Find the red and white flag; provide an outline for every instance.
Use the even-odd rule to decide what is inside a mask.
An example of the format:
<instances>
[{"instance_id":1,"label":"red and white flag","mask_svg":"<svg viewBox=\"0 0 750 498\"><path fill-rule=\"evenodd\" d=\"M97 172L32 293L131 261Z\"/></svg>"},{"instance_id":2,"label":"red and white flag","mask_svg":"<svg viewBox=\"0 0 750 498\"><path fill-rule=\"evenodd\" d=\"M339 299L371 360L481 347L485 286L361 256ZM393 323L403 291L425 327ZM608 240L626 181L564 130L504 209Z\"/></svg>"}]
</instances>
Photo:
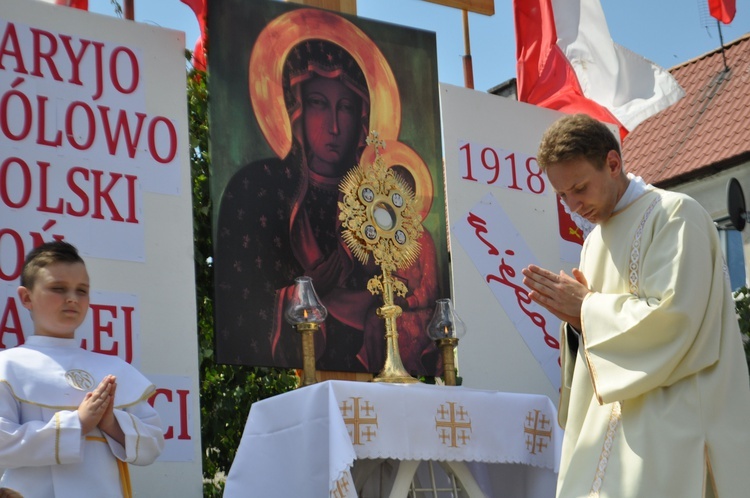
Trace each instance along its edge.
<instances>
[{"instance_id":1,"label":"red and white flag","mask_svg":"<svg viewBox=\"0 0 750 498\"><path fill-rule=\"evenodd\" d=\"M47 3L57 4L56 5L66 6L88 11L88 0L41 0Z\"/></svg>"},{"instance_id":2,"label":"red and white flag","mask_svg":"<svg viewBox=\"0 0 750 498\"><path fill-rule=\"evenodd\" d=\"M621 139L643 120L674 103L684 95L684 91L667 71L644 58L614 43L611 38L599 0L514 0L516 41L518 100L567 113L585 113L597 119L619 125Z\"/></svg>"},{"instance_id":3,"label":"red and white flag","mask_svg":"<svg viewBox=\"0 0 750 498\"><path fill-rule=\"evenodd\" d=\"M736 13L736 0L708 0L709 9L710 15L725 24L730 24L732 21Z\"/></svg>"}]
</instances>

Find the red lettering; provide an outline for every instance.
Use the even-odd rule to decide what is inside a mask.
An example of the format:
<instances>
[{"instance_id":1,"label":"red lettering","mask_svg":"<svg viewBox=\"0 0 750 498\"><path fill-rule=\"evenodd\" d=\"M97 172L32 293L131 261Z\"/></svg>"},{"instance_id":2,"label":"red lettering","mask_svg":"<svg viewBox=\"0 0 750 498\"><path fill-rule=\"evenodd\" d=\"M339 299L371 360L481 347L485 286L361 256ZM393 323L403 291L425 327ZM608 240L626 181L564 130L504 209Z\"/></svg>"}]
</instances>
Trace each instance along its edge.
<instances>
[{"instance_id":1,"label":"red lettering","mask_svg":"<svg viewBox=\"0 0 750 498\"><path fill-rule=\"evenodd\" d=\"M517 175L515 157L515 153L510 153L505 159L510 161L511 166L512 184L507 188L515 190L522 190L522 188L518 186L517 181Z\"/></svg>"},{"instance_id":2,"label":"red lettering","mask_svg":"<svg viewBox=\"0 0 750 498\"><path fill-rule=\"evenodd\" d=\"M462 178L467 180L474 181L478 181L472 175L471 149L471 143L467 143L460 147L460 150L464 150L466 154L467 174L466 176L462 176Z\"/></svg>"},{"instance_id":3,"label":"red lettering","mask_svg":"<svg viewBox=\"0 0 750 498\"><path fill-rule=\"evenodd\" d=\"M18 73L28 74L27 70L24 63L21 50L14 23L8 23L6 26L6 30L0 43L0 69L5 70L6 68L4 61L6 55L15 59L15 67L14 71Z\"/></svg>"},{"instance_id":4,"label":"red lettering","mask_svg":"<svg viewBox=\"0 0 750 498\"><path fill-rule=\"evenodd\" d=\"M108 354L113 356L117 356L119 350L117 341L113 341L113 346L109 349L104 349L102 345L102 334L105 334L111 338L114 336L113 321L109 320L103 323L102 316L102 311L107 311L113 319L117 317L117 307L113 305L108 305L90 304L90 308L92 312L93 320L93 343L91 351L99 353ZM85 338L82 346L86 348Z\"/></svg>"},{"instance_id":5,"label":"red lettering","mask_svg":"<svg viewBox=\"0 0 750 498\"><path fill-rule=\"evenodd\" d=\"M18 315L18 309L15 299L9 297L5 304L5 310L3 311L3 315L0 319L0 348L9 348L5 342L5 334L12 334L16 336L16 346L19 346L24 343L23 330L21 327L21 319Z\"/></svg>"},{"instance_id":6,"label":"red lettering","mask_svg":"<svg viewBox=\"0 0 750 498\"><path fill-rule=\"evenodd\" d=\"M93 205L92 219L105 219L104 212L105 206L109 212L111 221L134 223L138 223L136 199L137 183L137 176L110 172L108 184L104 185L104 176L107 172L96 170L88 170L81 167L75 167L68 170L67 183L69 188L81 201L82 207L76 210L70 202L66 203L66 212L74 216L82 217L88 214L90 207L89 196L83 188L76 183L75 176L82 176L84 180L88 181L91 173L93 177L93 192L91 198ZM111 193L124 177L125 182L127 209L128 218L123 218Z\"/></svg>"},{"instance_id":7,"label":"red lettering","mask_svg":"<svg viewBox=\"0 0 750 498\"><path fill-rule=\"evenodd\" d=\"M498 275L489 274L485 277L488 284L494 281L513 289L518 305L522 312L528 316L532 323L542 331L545 344L550 348L560 350L559 341L546 330L546 319L541 313L527 309L527 306L533 304L532 300L527 289L509 279L515 277L516 273L515 268L505 262L504 258L501 258L501 263L498 268ZM512 256L515 254L513 250L506 250L505 254Z\"/></svg>"},{"instance_id":8,"label":"red lettering","mask_svg":"<svg viewBox=\"0 0 750 498\"><path fill-rule=\"evenodd\" d=\"M104 219L102 212L102 200L108 206L109 210L112 215L111 221L124 221L124 218L119 214L114 201L111 197L110 192L123 176L122 174L109 172L110 180L107 186L102 189L102 178L105 173L104 171L91 170L94 177L94 191L93 195L94 201L94 210L92 217L96 219Z\"/></svg>"},{"instance_id":9,"label":"red lettering","mask_svg":"<svg viewBox=\"0 0 750 498\"><path fill-rule=\"evenodd\" d=\"M120 173L109 173L109 183L103 186L105 171L89 170L78 166L68 170L67 182L69 190L80 199L80 207L76 207L70 202L65 202L65 213L80 217L86 216L91 208L91 202L93 202L93 210L91 217L101 220L105 219L104 214L105 206L110 211L110 221L123 221L129 223L138 223L136 204L136 194L138 182L138 176L124 175ZM125 182L127 209L127 218L122 217L112 196L112 191L124 177ZM78 178L88 181L93 175L93 192L90 196L79 183Z\"/></svg>"},{"instance_id":10,"label":"red lettering","mask_svg":"<svg viewBox=\"0 0 750 498\"><path fill-rule=\"evenodd\" d=\"M32 114L31 103L28 98L23 92L14 89L5 93L0 101L0 128L5 136L12 140L17 141L25 139L28 135L31 129L32 123ZM12 97L16 98L21 106L22 113L12 112L8 109L10 101ZM17 125L20 121L20 133L15 133L10 129L9 116L13 116L13 120ZM20 78L11 85L14 86L20 84Z\"/></svg>"},{"instance_id":11,"label":"red lettering","mask_svg":"<svg viewBox=\"0 0 750 498\"><path fill-rule=\"evenodd\" d=\"M63 201L59 197L56 207L49 207L47 198L48 190L48 180L47 171L50 166L50 163L41 161L36 161L40 169L40 197L38 211L42 212L59 214L63 214Z\"/></svg>"},{"instance_id":12,"label":"red lettering","mask_svg":"<svg viewBox=\"0 0 750 498\"><path fill-rule=\"evenodd\" d=\"M112 305L90 304L93 321L93 343L90 350L94 352L117 356L119 355L120 347L121 342L115 339L115 321L119 319L118 310L118 306ZM133 347L132 316L134 309L133 307L122 307L123 314L125 361L132 364L133 356ZM108 336L112 340L110 349L104 349L102 337L104 335ZM81 347L85 349L89 349L86 339L81 340ZM107 317L103 316L105 312L109 315Z\"/></svg>"},{"instance_id":13,"label":"red lettering","mask_svg":"<svg viewBox=\"0 0 750 498\"><path fill-rule=\"evenodd\" d=\"M20 235L12 229L0 229L0 249L3 245L3 239L9 236L11 240L11 242L15 244L16 254L15 260L16 262L16 266L11 273L6 273L0 266L0 279L7 281L14 281L20 277L22 270L25 252L23 242Z\"/></svg>"},{"instance_id":14,"label":"red lettering","mask_svg":"<svg viewBox=\"0 0 750 498\"><path fill-rule=\"evenodd\" d=\"M33 247L37 247L45 242L44 237L41 232L30 232L31 238L32 236ZM42 231L45 232L52 228L56 224L56 220L51 220L51 219L46 222L42 228ZM52 234L52 239L55 240L60 241L64 240L64 235Z\"/></svg>"},{"instance_id":15,"label":"red lettering","mask_svg":"<svg viewBox=\"0 0 750 498\"><path fill-rule=\"evenodd\" d=\"M140 79L138 62L134 53L128 47L119 46L113 50L110 59L110 77L113 84L120 93L127 94L131 93L136 90ZM121 84L117 65L118 57L121 53L125 54L130 62L131 70L130 72L131 76L130 86L126 88Z\"/></svg>"},{"instance_id":16,"label":"red lettering","mask_svg":"<svg viewBox=\"0 0 750 498\"><path fill-rule=\"evenodd\" d=\"M59 38L61 39L64 48L71 62L71 69L72 73L68 81L73 84L79 85L83 85L83 84L80 78L80 64L87 49L91 42L88 40L80 40L80 48L77 54L74 52L71 42L72 38L68 35L60 35Z\"/></svg>"},{"instance_id":17,"label":"red lettering","mask_svg":"<svg viewBox=\"0 0 750 498\"><path fill-rule=\"evenodd\" d=\"M180 428L180 433L177 439L182 440L190 440L192 439L189 433L188 416L188 406L187 401L189 394L189 390L181 390L176 390L179 400L179 404L178 408ZM170 405L173 401L173 394L172 390L165 388L157 388L153 395L149 398L148 403L155 408L156 398L162 395ZM170 425L164 433L165 440L174 439L174 427ZM166 418L162 416L162 421Z\"/></svg>"},{"instance_id":18,"label":"red lettering","mask_svg":"<svg viewBox=\"0 0 750 498\"><path fill-rule=\"evenodd\" d=\"M53 57L57 51L57 40L55 36L46 31L34 28L29 28L33 35L33 51L34 55L33 68L31 74L35 76L45 77L41 70L41 59L45 60L53 78L57 81L63 81L56 67ZM46 38L48 42L48 51L42 51L42 38Z\"/></svg>"},{"instance_id":19,"label":"red lettering","mask_svg":"<svg viewBox=\"0 0 750 498\"><path fill-rule=\"evenodd\" d=\"M137 183L137 176L131 175L125 175L125 179L127 180L128 204L128 217L125 221L129 223L138 223L138 219L136 216L136 200L135 196Z\"/></svg>"},{"instance_id":20,"label":"red lettering","mask_svg":"<svg viewBox=\"0 0 750 498\"><path fill-rule=\"evenodd\" d=\"M104 47L103 43L98 42L94 42L95 52L96 81L97 90L93 96L93 100L98 100L102 95L104 90L103 85L103 65L102 61L103 59L102 52Z\"/></svg>"},{"instance_id":21,"label":"red lettering","mask_svg":"<svg viewBox=\"0 0 750 498\"><path fill-rule=\"evenodd\" d=\"M12 208L23 208L28 202L31 195L31 173L27 164L19 158L12 157L5 160L0 167L0 198L4 204ZM22 185L14 185L14 188L9 189L10 183L8 179L10 164L16 164L20 167L20 171L22 176ZM21 193L20 201L14 202L10 197L9 190Z\"/></svg>"},{"instance_id":22,"label":"red lettering","mask_svg":"<svg viewBox=\"0 0 750 498\"><path fill-rule=\"evenodd\" d=\"M122 311L123 311L125 343L125 361L128 363L132 363L133 357L133 333L132 326L133 322L132 317L135 308L126 306L121 307Z\"/></svg>"},{"instance_id":23,"label":"red lettering","mask_svg":"<svg viewBox=\"0 0 750 498\"><path fill-rule=\"evenodd\" d=\"M91 147L96 135L95 117L93 111L87 103L80 101L75 101L68 106L65 117L65 127L68 141L76 150L85 150ZM87 130L87 135L85 139L82 143L77 141L77 138L80 138L81 134L76 135L73 131L74 125L74 113L77 108L82 109L85 115L88 127Z\"/></svg>"},{"instance_id":24,"label":"red lettering","mask_svg":"<svg viewBox=\"0 0 750 498\"><path fill-rule=\"evenodd\" d=\"M67 35L59 35L71 63L71 75L68 81L74 84L83 85L80 76L80 70L81 62L89 46L93 44L95 53L96 90L92 100L98 100L101 96L103 92L102 59L102 51L104 44L100 42L94 42L87 40L80 40L80 50L76 53L74 52L71 41L71 37Z\"/></svg>"},{"instance_id":25,"label":"red lettering","mask_svg":"<svg viewBox=\"0 0 750 498\"><path fill-rule=\"evenodd\" d=\"M189 434L188 425L188 417L187 398L189 394L189 390L179 390L178 388L177 392L180 401L179 405L180 421L180 426L181 430L178 439L183 440L190 440L191 438Z\"/></svg>"},{"instance_id":26,"label":"red lettering","mask_svg":"<svg viewBox=\"0 0 750 498\"><path fill-rule=\"evenodd\" d=\"M177 133L172 122L166 118L161 116L156 116L149 124L148 130L149 148L152 157L159 163L166 164L172 161L176 155L177 149ZM157 152L156 134L155 131L156 125L160 122L165 124L169 138L169 147L167 155L164 157L159 156Z\"/></svg>"},{"instance_id":27,"label":"red lettering","mask_svg":"<svg viewBox=\"0 0 750 498\"><path fill-rule=\"evenodd\" d=\"M85 216L89 210L89 198L86 192L76 183L75 178L78 175L82 176L84 180L89 181L89 170L81 167L73 167L68 171L67 178L67 184L71 191L78 196L81 201L82 206L81 209L76 210L70 202L66 202L66 212L72 216L81 217Z\"/></svg>"},{"instance_id":28,"label":"red lettering","mask_svg":"<svg viewBox=\"0 0 750 498\"><path fill-rule=\"evenodd\" d=\"M467 222L475 229L475 233L478 238L488 247L488 254L493 255L498 255L499 253L498 249L485 238L482 234L488 233L488 229L486 227L486 221L476 215L472 211L467 218Z\"/></svg>"},{"instance_id":29,"label":"red lettering","mask_svg":"<svg viewBox=\"0 0 750 498\"><path fill-rule=\"evenodd\" d=\"M153 395L149 399L148 401L151 406L155 408L155 404L156 398L160 395L162 395L166 398L168 403L172 403L172 391L168 389L162 388L157 388ZM168 440L173 438L173 427L169 426L165 432L164 430L164 439Z\"/></svg>"},{"instance_id":30,"label":"red lettering","mask_svg":"<svg viewBox=\"0 0 750 498\"><path fill-rule=\"evenodd\" d=\"M134 135L130 133L130 125L126 111L121 109L118 114L115 132L113 133L110 123L109 112L110 108L105 106L98 106L102 119L109 152L112 155L116 155L118 145L120 138L124 133L124 139L126 143L127 151L130 158L134 158L142 129L144 119L146 118L146 114L138 112L135 113L138 118L136 128Z\"/></svg>"},{"instance_id":31,"label":"red lettering","mask_svg":"<svg viewBox=\"0 0 750 498\"><path fill-rule=\"evenodd\" d=\"M46 138L46 103L49 99L41 95L37 95L37 101L39 106L38 113L37 140L37 144L56 147L62 145L62 133L58 128L54 141L51 141Z\"/></svg>"},{"instance_id":32,"label":"red lettering","mask_svg":"<svg viewBox=\"0 0 750 498\"><path fill-rule=\"evenodd\" d=\"M25 342L17 306L15 299L8 297L2 317L0 319L0 348L8 348L5 342L5 334L12 334L16 336L16 345L21 345Z\"/></svg>"},{"instance_id":33,"label":"red lettering","mask_svg":"<svg viewBox=\"0 0 750 498\"><path fill-rule=\"evenodd\" d=\"M90 216L95 219L136 224L140 222L137 196L138 188L138 176L88 169L78 166L70 168L67 172L64 184L67 188L63 195L58 192L56 178L49 176L54 167L49 161L36 161L39 176L35 176L28 164L22 158L10 157L0 163L0 204L16 209L27 207L32 199L32 192L38 192L35 209L39 212L59 215L66 214L76 217Z\"/></svg>"}]
</instances>

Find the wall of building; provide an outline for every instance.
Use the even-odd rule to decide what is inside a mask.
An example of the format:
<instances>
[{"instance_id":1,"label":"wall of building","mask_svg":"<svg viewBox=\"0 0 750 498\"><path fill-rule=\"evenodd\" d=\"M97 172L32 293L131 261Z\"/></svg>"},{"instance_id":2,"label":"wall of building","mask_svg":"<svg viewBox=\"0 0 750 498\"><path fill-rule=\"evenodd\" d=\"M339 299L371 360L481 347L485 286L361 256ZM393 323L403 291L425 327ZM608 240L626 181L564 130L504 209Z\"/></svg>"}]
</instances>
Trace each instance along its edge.
<instances>
[{"instance_id":1,"label":"wall of building","mask_svg":"<svg viewBox=\"0 0 750 498\"><path fill-rule=\"evenodd\" d=\"M728 215L727 208L727 187L731 178L735 178L739 181L744 193L746 203L750 208L750 163L745 163L710 176L701 178L670 188L670 190L681 192L691 196L695 199L705 208L715 221L719 221L721 225L729 222L723 222ZM750 225L747 225L742 233L746 274L750 274L747 270L750 266Z\"/></svg>"}]
</instances>

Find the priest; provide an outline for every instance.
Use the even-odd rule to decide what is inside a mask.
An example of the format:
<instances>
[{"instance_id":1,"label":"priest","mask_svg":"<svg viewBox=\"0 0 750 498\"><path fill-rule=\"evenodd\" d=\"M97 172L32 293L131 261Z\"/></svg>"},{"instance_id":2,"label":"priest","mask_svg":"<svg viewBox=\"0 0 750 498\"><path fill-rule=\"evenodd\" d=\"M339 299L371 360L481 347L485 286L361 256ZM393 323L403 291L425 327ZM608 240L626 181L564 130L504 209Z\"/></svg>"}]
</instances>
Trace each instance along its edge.
<instances>
[{"instance_id":1,"label":"priest","mask_svg":"<svg viewBox=\"0 0 750 498\"><path fill-rule=\"evenodd\" d=\"M750 382L726 267L717 232L710 216L696 201L683 194L657 189L625 173L618 141L608 127L584 114L561 117L543 135L537 159L555 191L573 212L597 225L584 241L579 269L556 272L531 265L522 271L531 298L561 319L561 359L562 381L558 421L565 431L556 497L578 498L583 496L629 498L656 497L702 498L747 496L750 485L750 426Z\"/></svg>"}]
</instances>

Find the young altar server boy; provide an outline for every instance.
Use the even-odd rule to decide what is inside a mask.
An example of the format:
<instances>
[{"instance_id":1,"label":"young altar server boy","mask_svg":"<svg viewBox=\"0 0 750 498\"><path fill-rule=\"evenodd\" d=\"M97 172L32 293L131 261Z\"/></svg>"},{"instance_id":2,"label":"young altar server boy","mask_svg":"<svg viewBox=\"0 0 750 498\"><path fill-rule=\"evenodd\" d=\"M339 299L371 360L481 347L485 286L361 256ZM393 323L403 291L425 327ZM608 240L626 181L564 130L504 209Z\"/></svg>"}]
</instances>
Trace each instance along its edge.
<instances>
[{"instance_id":1,"label":"young altar server boy","mask_svg":"<svg viewBox=\"0 0 750 498\"><path fill-rule=\"evenodd\" d=\"M48 242L34 249L26 257L18 290L20 301L30 312L35 331L23 345L0 352L0 468L6 469L0 481L0 486L16 490L26 498L47 497L131 497L128 464L149 465L157 458L163 448L164 440L159 416L147 401L155 387L132 366L117 357L89 352L80 348L74 334L84 319L89 307L89 279L85 264L75 247L65 242Z\"/></svg>"}]
</instances>

